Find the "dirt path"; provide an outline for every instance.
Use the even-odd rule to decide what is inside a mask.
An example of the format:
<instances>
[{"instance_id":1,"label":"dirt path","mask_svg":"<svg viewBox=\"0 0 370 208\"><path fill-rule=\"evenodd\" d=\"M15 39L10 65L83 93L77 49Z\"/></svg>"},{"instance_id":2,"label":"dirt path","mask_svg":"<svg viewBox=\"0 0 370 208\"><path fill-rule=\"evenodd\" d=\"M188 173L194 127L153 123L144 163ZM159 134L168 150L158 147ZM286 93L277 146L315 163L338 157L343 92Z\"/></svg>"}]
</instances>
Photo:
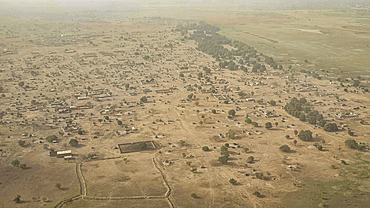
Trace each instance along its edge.
<instances>
[{"instance_id":1,"label":"dirt path","mask_svg":"<svg viewBox=\"0 0 370 208\"><path fill-rule=\"evenodd\" d=\"M172 106L172 107L169 108L169 113L179 120L180 125L182 129L186 134L186 138L196 138L198 135L199 137L200 132L196 132L192 127L189 127L188 122L187 123L176 108ZM243 188L238 192L240 193L244 193L247 197L247 198L253 206L254 208L261 207L262 207L259 203L253 200L251 195L248 191ZM229 172L224 174L226 174L227 175L218 174L222 177L227 179L228 178L233 174ZM212 179L212 175L211 175L208 170L208 175L210 183L211 184ZM210 184L210 193L212 193L212 188ZM208 156L205 152L204 156L206 157ZM214 202L214 196L210 196L213 198L213 204ZM210 163L210 160L208 160L208 163ZM211 205L208 207L212 207L212 203ZM197 144L198 146L201 144ZM194 142L196 141L191 141Z\"/></svg>"}]
</instances>

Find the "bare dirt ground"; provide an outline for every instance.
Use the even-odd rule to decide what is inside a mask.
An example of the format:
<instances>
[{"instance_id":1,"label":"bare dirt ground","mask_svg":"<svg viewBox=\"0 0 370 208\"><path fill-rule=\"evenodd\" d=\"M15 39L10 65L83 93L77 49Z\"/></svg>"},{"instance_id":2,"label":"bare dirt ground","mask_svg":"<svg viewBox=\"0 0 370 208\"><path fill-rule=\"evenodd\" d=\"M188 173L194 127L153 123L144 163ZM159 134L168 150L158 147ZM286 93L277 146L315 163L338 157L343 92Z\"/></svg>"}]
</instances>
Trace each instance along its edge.
<instances>
[{"instance_id":1,"label":"bare dirt ground","mask_svg":"<svg viewBox=\"0 0 370 208\"><path fill-rule=\"evenodd\" d=\"M350 149L343 144L349 138L368 145L369 95L356 87L348 86L347 91L326 79L318 80L299 72L287 69L289 64L284 64L285 71L275 70L269 67L265 73L255 73L220 69L214 58L196 50L196 42L185 39L175 28L177 22L168 18L139 18L125 18L121 21L105 20L94 22L62 22L29 24L28 35L22 30L27 22L10 27L12 32L21 36L11 38L5 32L1 33L2 48L7 50L0 55L2 96L0 102L3 111L0 128L1 161L0 178L0 207L230 207L288 207L289 197L295 195L299 203L312 207L343 204L359 206L366 204L368 193L368 153ZM319 110L328 122L335 122L343 130L336 132L326 132L320 127L303 122L285 112L283 108L294 97L305 97L314 109ZM154 140L159 145L158 149L131 153L121 154L117 144ZM72 150L74 160L66 160L49 156L50 149L61 150ZM308 130L313 131L314 139L309 142L300 141L293 131ZM221 146L229 144L230 158L226 165L218 162ZM16 159L30 167L23 169L10 165ZM52 133L58 137L56 144L45 141ZM258 128L246 123L246 116L258 123ZM291 151L283 152L278 149L283 145L289 145ZM277 117L267 117L263 114L267 110L273 112ZM12 201L16 195L21 195L21 203L17 204ZM77 139L79 144L75 147L69 144L70 139ZM256 179L256 173L263 173L266 180ZM219 100L213 95L223 95L229 101ZM228 117L228 110L236 110L236 116ZM356 133L354 137L347 135L348 127ZM323 152L316 149L315 142L323 145ZM235 132L236 136L230 139L226 136L228 132ZM210 67L211 73L206 75L202 67ZM271 122L273 126L270 130L264 127L266 122ZM246 163L249 156L255 157L254 163ZM334 114L347 113L345 118L339 118ZM253 98L259 102L247 102L246 97ZM315 85L315 90L310 90L305 84ZM238 182L234 185L228 181L233 178ZM20 139L27 143L22 146L18 145ZM261 198L254 195L255 191L261 192ZM267 104L271 100L276 100L276 105ZM207 82L205 76L211 77L212 82ZM209 147L209 151L202 151L203 146ZM61 189L56 187L57 182L61 184ZM204 74L197 80L200 71ZM341 164L344 159L349 165ZM140 102L144 96L147 101Z\"/></svg>"}]
</instances>

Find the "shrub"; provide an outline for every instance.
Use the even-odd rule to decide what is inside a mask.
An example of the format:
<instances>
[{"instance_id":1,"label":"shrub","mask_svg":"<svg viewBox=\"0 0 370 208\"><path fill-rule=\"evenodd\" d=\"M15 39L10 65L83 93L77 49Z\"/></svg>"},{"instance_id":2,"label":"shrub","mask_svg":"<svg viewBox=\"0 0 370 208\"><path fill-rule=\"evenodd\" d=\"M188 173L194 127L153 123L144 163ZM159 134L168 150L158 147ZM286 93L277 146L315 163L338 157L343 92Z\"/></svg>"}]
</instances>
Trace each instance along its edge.
<instances>
[{"instance_id":1,"label":"shrub","mask_svg":"<svg viewBox=\"0 0 370 208\"><path fill-rule=\"evenodd\" d=\"M57 140L58 137L55 135L51 135L47 137L46 138L45 140L49 142L51 142Z\"/></svg>"},{"instance_id":2,"label":"shrub","mask_svg":"<svg viewBox=\"0 0 370 208\"><path fill-rule=\"evenodd\" d=\"M260 197L261 196L260 192L256 191L252 194L258 197Z\"/></svg>"},{"instance_id":3,"label":"shrub","mask_svg":"<svg viewBox=\"0 0 370 208\"><path fill-rule=\"evenodd\" d=\"M18 167L19 167L20 163L17 159L15 161L14 159L11 163L13 166Z\"/></svg>"},{"instance_id":4,"label":"shrub","mask_svg":"<svg viewBox=\"0 0 370 208\"><path fill-rule=\"evenodd\" d=\"M228 181L233 185L236 185L237 184L237 180L236 180L232 178Z\"/></svg>"},{"instance_id":5,"label":"shrub","mask_svg":"<svg viewBox=\"0 0 370 208\"><path fill-rule=\"evenodd\" d=\"M251 124L252 122L253 121L249 118L246 118L245 121L247 124Z\"/></svg>"},{"instance_id":6,"label":"shrub","mask_svg":"<svg viewBox=\"0 0 370 208\"><path fill-rule=\"evenodd\" d=\"M306 131L301 130L298 135L298 138L302 140L303 141L311 141L312 139L312 132L309 130L304 130Z\"/></svg>"},{"instance_id":7,"label":"shrub","mask_svg":"<svg viewBox=\"0 0 370 208\"><path fill-rule=\"evenodd\" d=\"M317 148L317 149L321 151L323 149L322 145L318 145Z\"/></svg>"},{"instance_id":8,"label":"shrub","mask_svg":"<svg viewBox=\"0 0 370 208\"><path fill-rule=\"evenodd\" d=\"M26 168L26 164L23 163L19 165L20 168L25 169Z\"/></svg>"},{"instance_id":9,"label":"shrub","mask_svg":"<svg viewBox=\"0 0 370 208\"><path fill-rule=\"evenodd\" d=\"M229 110L228 113L228 115L234 117L236 113L235 110Z\"/></svg>"},{"instance_id":10,"label":"shrub","mask_svg":"<svg viewBox=\"0 0 370 208\"><path fill-rule=\"evenodd\" d=\"M256 176L256 178L264 180L265 178L265 177L262 172L259 172L255 174Z\"/></svg>"},{"instance_id":11,"label":"shrub","mask_svg":"<svg viewBox=\"0 0 370 208\"><path fill-rule=\"evenodd\" d=\"M253 163L254 161L254 157L253 156L249 156L247 159L247 163Z\"/></svg>"},{"instance_id":12,"label":"shrub","mask_svg":"<svg viewBox=\"0 0 370 208\"><path fill-rule=\"evenodd\" d=\"M196 193L192 193L191 196L193 198L198 199L199 198Z\"/></svg>"},{"instance_id":13,"label":"shrub","mask_svg":"<svg viewBox=\"0 0 370 208\"><path fill-rule=\"evenodd\" d=\"M25 141L23 140L19 140L18 143L19 146L23 147L25 143Z\"/></svg>"},{"instance_id":14,"label":"shrub","mask_svg":"<svg viewBox=\"0 0 370 208\"><path fill-rule=\"evenodd\" d=\"M205 146L201 148L203 149L201 150L205 151L209 151L209 150L208 146Z\"/></svg>"},{"instance_id":15,"label":"shrub","mask_svg":"<svg viewBox=\"0 0 370 208\"><path fill-rule=\"evenodd\" d=\"M287 145L282 145L279 149L284 152L288 152L290 149L291 148Z\"/></svg>"},{"instance_id":16,"label":"shrub","mask_svg":"<svg viewBox=\"0 0 370 208\"><path fill-rule=\"evenodd\" d=\"M18 195L12 200L16 202L16 203L20 203L22 201L20 200L21 196L19 195Z\"/></svg>"},{"instance_id":17,"label":"shrub","mask_svg":"<svg viewBox=\"0 0 370 208\"><path fill-rule=\"evenodd\" d=\"M268 129L272 128L272 126L271 122L266 122L265 124L265 128Z\"/></svg>"},{"instance_id":18,"label":"shrub","mask_svg":"<svg viewBox=\"0 0 370 208\"><path fill-rule=\"evenodd\" d=\"M147 102L147 98L148 97L144 96L140 98L140 102L145 103Z\"/></svg>"},{"instance_id":19,"label":"shrub","mask_svg":"<svg viewBox=\"0 0 370 208\"><path fill-rule=\"evenodd\" d=\"M73 146L71 147L76 147L78 145L78 141L76 139L72 139L69 141L69 145Z\"/></svg>"},{"instance_id":20,"label":"shrub","mask_svg":"<svg viewBox=\"0 0 370 208\"><path fill-rule=\"evenodd\" d=\"M337 124L335 123L326 123L324 127L324 131L333 132L337 131L338 129Z\"/></svg>"},{"instance_id":21,"label":"shrub","mask_svg":"<svg viewBox=\"0 0 370 208\"><path fill-rule=\"evenodd\" d=\"M220 162L223 164L227 164L229 157L225 155L224 155L218 158L219 163Z\"/></svg>"}]
</instances>

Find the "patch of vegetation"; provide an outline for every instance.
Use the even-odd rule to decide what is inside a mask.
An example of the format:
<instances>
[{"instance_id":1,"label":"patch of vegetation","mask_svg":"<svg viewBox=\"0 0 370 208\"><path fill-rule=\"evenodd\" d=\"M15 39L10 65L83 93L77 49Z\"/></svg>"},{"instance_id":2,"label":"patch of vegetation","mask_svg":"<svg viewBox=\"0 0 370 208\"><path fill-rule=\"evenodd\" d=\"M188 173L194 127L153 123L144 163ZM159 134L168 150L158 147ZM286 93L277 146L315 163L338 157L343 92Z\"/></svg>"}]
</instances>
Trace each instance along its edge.
<instances>
[{"instance_id":1,"label":"patch of vegetation","mask_svg":"<svg viewBox=\"0 0 370 208\"><path fill-rule=\"evenodd\" d=\"M302 140L303 141L311 141L312 139L312 132L309 130L301 130L298 135L298 138Z\"/></svg>"},{"instance_id":2,"label":"patch of vegetation","mask_svg":"<svg viewBox=\"0 0 370 208\"><path fill-rule=\"evenodd\" d=\"M333 132L337 131L338 129L338 128L336 123L326 123L324 126L324 131Z\"/></svg>"},{"instance_id":3,"label":"patch of vegetation","mask_svg":"<svg viewBox=\"0 0 370 208\"><path fill-rule=\"evenodd\" d=\"M78 143L77 139L72 139L69 141L69 145L73 146L71 147L75 147L79 144Z\"/></svg>"},{"instance_id":4,"label":"patch of vegetation","mask_svg":"<svg viewBox=\"0 0 370 208\"><path fill-rule=\"evenodd\" d=\"M282 147L281 145L279 149L284 152L288 152L290 149L291 148L287 145L282 145Z\"/></svg>"},{"instance_id":5,"label":"patch of vegetation","mask_svg":"<svg viewBox=\"0 0 370 208\"><path fill-rule=\"evenodd\" d=\"M233 184L231 185L236 185L238 183L237 180L236 180L233 178L232 177L229 181L229 183Z\"/></svg>"}]
</instances>

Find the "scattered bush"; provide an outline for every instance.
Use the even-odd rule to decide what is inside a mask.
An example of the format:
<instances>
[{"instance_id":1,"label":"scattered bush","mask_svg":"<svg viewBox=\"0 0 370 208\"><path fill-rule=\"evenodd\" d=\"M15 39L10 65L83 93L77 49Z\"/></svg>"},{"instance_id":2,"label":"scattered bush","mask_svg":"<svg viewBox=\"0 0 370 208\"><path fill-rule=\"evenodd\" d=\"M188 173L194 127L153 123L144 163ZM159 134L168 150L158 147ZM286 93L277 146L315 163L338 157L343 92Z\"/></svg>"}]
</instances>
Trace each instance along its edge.
<instances>
[{"instance_id":1,"label":"scattered bush","mask_svg":"<svg viewBox=\"0 0 370 208\"><path fill-rule=\"evenodd\" d=\"M18 195L12 200L16 202L16 203L20 203L22 201L20 200L21 196L19 195Z\"/></svg>"},{"instance_id":2,"label":"scattered bush","mask_svg":"<svg viewBox=\"0 0 370 208\"><path fill-rule=\"evenodd\" d=\"M324 131L333 132L337 131L338 129L337 124L335 123L326 123L324 127Z\"/></svg>"},{"instance_id":3,"label":"scattered bush","mask_svg":"<svg viewBox=\"0 0 370 208\"><path fill-rule=\"evenodd\" d=\"M71 147L76 147L78 145L78 141L76 139L72 139L69 141L69 145L73 146Z\"/></svg>"},{"instance_id":4,"label":"scattered bush","mask_svg":"<svg viewBox=\"0 0 370 208\"><path fill-rule=\"evenodd\" d=\"M290 149L291 148L287 145L282 145L279 149L284 152L288 152Z\"/></svg>"},{"instance_id":5,"label":"scattered bush","mask_svg":"<svg viewBox=\"0 0 370 208\"><path fill-rule=\"evenodd\" d=\"M15 161L14 159L11 163L13 166L18 167L19 167L20 163L17 159Z\"/></svg>"},{"instance_id":6,"label":"scattered bush","mask_svg":"<svg viewBox=\"0 0 370 208\"><path fill-rule=\"evenodd\" d=\"M53 141L57 140L58 137L55 135L51 135L47 137L46 138L45 140L49 142L53 142Z\"/></svg>"},{"instance_id":7,"label":"scattered bush","mask_svg":"<svg viewBox=\"0 0 370 208\"><path fill-rule=\"evenodd\" d=\"M196 193L192 193L191 196L192 198L197 199L199 198Z\"/></svg>"},{"instance_id":8,"label":"scattered bush","mask_svg":"<svg viewBox=\"0 0 370 208\"><path fill-rule=\"evenodd\" d=\"M271 122L266 122L265 124L265 128L268 129L272 128L272 126Z\"/></svg>"},{"instance_id":9,"label":"scattered bush","mask_svg":"<svg viewBox=\"0 0 370 208\"><path fill-rule=\"evenodd\" d=\"M312 132L309 130L304 130L306 131L301 130L298 135L298 138L302 140L303 141L311 141L312 139Z\"/></svg>"},{"instance_id":10,"label":"scattered bush","mask_svg":"<svg viewBox=\"0 0 370 208\"><path fill-rule=\"evenodd\" d=\"M256 191L252 194L256 196L256 197L260 197L261 196L260 192Z\"/></svg>"},{"instance_id":11,"label":"scattered bush","mask_svg":"<svg viewBox=\"0 0 370 208\"><path fill-rule=\"evenodd\" d=\"M229 183L233 184L231 185L236 185L237 184L237 180L236 180L232 178L229 180Z\"/></svg>"},{"instance_id":12,"label":"scattered bush","mask_svg":"<svg viewBox=\"0 0 370 208\"><path fill-rule=\"evenodd\" d=\"M254 161L254 157L252 156L250 156L248 157L246 162L249 163L253 163Z\"/></svg>"}]
</instances>

